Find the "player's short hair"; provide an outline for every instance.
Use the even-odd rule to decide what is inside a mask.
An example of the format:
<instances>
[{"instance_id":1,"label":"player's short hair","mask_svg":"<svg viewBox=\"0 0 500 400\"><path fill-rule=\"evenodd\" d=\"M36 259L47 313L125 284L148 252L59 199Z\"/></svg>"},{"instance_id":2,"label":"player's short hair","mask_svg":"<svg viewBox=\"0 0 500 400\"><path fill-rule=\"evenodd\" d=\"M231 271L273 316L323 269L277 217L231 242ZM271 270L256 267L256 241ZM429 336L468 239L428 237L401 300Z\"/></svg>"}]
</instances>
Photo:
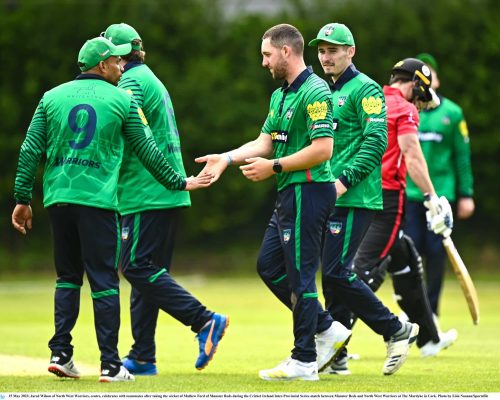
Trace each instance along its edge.
<instances>
[{"instance_id":1,"label":"player's short hair","mask_svg":"<svg viewBox=\"0 0 500 400\"><path fill-rule=\"evenodd\" d=\"M273 47L280 48L286 45L291 47L294 53L301 56L303 55L304 47L304 40L302 35L297 28L291 25L287 24L279 24L268 29L263 35L262 40L269 38L270 42Z\"/></svg>"},{"instance_id":2,"label":"player's short hair","mask_svg":"<svg viewBox=\"0 0 500 400\"><path fill-rule=\"evenodd\" d=\"M397 72L391 74L389 82L389 85L391 85L396 82L400 82L404 83L412 81L413 76L411 74L404 72Z\"/></svg>"},{"instance_id":3,"label":"player's short hair","mask_svg":"<svg viewBox=\"0 0 500 400\"><path fill-rule=\"evenodd\" d=\"M131 42L132 46L132 50L131 53L125 56L120 57L128 62L135 61L144 62L145 60L145 54L142 42L140 39L135 39ZM135 50L136 46L140 48L140 50Z\"/></svg>"}]
</instances>

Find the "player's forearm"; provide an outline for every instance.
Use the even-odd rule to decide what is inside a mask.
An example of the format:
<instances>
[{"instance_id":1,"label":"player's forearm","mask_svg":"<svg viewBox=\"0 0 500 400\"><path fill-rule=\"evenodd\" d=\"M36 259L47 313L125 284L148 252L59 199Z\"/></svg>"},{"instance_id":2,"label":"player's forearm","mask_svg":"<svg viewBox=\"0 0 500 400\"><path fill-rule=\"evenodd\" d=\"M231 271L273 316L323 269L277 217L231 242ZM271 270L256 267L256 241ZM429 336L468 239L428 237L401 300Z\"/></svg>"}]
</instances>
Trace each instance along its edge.
<instances>
[{"instance_id":1,"label":"player's forearm","mask_svg":"<svg viewBox=\"0 0 500 400\"><path fill-rule=\"evenodd\" d=\"M405 161L407 166L408 173L411 178L415 184L421 191L423 193L435 194L435 190L429 175L427 165L423 156L419 157L405 157Z\"/></svg>"},{"instance_id":2,"label":"player's forearm","mask_svg":"<svg viewBox=\"0 0 500 400\"><path fill-rule=\"evenodd\" d=\"M463 142L463 138L458 139L461 141L455 148L454 166L455 170L455 175L457 179L458 192L460 196L465 197L472 197L474 193L473 188L473 178L471 164L470 147L469 142L465 143Z\"/></svg>"},{"instance_id":3,"label":"player's forearm","mask_svg":"<svg viewBox=\"0 0 500 400\"><path fill-rule=\"evenodd\" d=\"M313 167L331 159L333 151L333 138L329 137L321 137L313 140L310 145L291 155L279 159L284 171L294 171L305 170Z\"/></svg>"},{"instance_id":4,"label":"player's forearm","mask_svg":"<svg viewBox=\"0 0 500 400\"><path fill-rule=\"evenodd\" d=\"M246 159L256 157L269 157L272 153L272 142L268 134L260 134L259 137L252 141L248 142L241 146L235 149L225 152L225 156L230 157L232 164L244 164Z\"/></svg>"},{"instance_id":5,"label":"player's forearm","mask_svg":"<svg viewBox=\"0 0 500 400\"><path fill-rule=\"evenodd\" d=\"M14 190L14 197L16 201L27 204L32 200L32 192L36 171L46 148L46 120L42 102L40 102L31 122L25 139L21 147L15 181ZM49 168L54 166L48 166Z\"/></svg>"}]
</instances>

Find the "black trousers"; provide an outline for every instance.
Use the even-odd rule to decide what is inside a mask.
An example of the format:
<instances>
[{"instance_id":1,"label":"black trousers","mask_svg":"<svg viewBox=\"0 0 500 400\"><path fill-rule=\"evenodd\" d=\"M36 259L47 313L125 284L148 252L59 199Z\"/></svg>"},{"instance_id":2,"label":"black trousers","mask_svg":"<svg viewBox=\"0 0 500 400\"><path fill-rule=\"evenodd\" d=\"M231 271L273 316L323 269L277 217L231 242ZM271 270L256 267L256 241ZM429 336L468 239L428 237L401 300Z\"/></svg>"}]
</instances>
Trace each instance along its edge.
<instances>
[{"instance_id":1,"label":"black trousers","mask_svg":"<svg viewBox=\"0 0 500 400\"><path fill-rule=\"evenodd\" d=\"M57 275L55 294L55 333L49 342L49 348L53 351L63 351L72 356L73 352L71 332L78 318L80 303L80 289L83 283L83 276L86 272L90 286L93 303L96 337L101 354L101 364L111 363L121 365L117 347L120 321L119 282L117 269L120 245L118 215L113 211L85 206L69 204L61 204L48 207L48 211L54 240L54 258Z\"/></svg>"},{"instance_id":2,"label":"black trousers","mask_svg":"<svg viewBox=\"0 0 500 400\"><path fill-rule=\"evenodd\" d=\"M404 221L406 196L404 190L383 190L384 209L377 213L366 234L359 248L354 261L355 265L362 270L370 270L378 265L387 257L392 257L387 269L391 273L394 290L399 305L412 321L419 324L420 328L416 346L421 347L431 340L435 342L439 342L439 335L433 319L431 307L427 298L427 291L423 280L421 264L418 253L411 240L404 236L406 230Z\"/></svg>"},{"instance_id":3,"label":"black trousers","mask_svg":"<svg viewBox=\"0 0 500 400\"><path fill-rule=\"evenodd\" d=\"M351 311L355 314L373 330L387 339L401 328L401 324L396 316L377 298L373 292L352 270L353 259L364 236L377 211L367 209L336 207L334 213L330 216L325 234L323 250L323 269L322 278L326 307L333 317L347 327L351 328Z\"/></svg>"}]
</instances>

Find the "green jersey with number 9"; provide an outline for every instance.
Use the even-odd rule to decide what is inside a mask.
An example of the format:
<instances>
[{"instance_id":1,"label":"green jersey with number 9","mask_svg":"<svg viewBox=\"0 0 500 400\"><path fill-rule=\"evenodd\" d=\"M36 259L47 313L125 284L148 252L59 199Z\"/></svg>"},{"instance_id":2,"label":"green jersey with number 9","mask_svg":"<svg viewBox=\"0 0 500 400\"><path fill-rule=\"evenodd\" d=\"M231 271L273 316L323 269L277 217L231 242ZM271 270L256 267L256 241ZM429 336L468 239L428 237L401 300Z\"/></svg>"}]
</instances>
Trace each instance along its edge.
<instances>
[{"instance_id":1,"label":"green jersey with number 9","mask_svg":"<svg viewBox=\"0 0 500 400\"><path fill-rule=\"evenodd\" d=\"M36 110L21 149L15 185L15 197L17 201L30 201L36 168L42 156L47 155L43 179L44 201L45 207L58 203L71 203L107 209L117 210L117 188L119 171L122 161L125 136L144 164L162 184L173 189L182 189L186 186L184 177L173 170L154 143L151 132L134 99L124 91L107 82L98 75L82 74L75 80L61 85L45 93Z\"/></svg>"}]
</instances>

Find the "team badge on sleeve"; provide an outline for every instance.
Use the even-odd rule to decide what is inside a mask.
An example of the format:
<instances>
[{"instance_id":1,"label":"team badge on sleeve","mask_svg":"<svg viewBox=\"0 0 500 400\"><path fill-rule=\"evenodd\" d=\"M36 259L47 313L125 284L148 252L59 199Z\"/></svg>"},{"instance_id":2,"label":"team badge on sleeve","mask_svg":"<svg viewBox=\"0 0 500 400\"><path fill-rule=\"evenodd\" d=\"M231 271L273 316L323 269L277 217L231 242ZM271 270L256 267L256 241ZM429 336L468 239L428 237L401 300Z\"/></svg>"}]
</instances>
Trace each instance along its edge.
<instances>
[{"instance_id":1,"label":"team badge on sleeve","mask_svg":"<svg viewBox=\"0 0 500 400\"><path fill-rule=\"evenodd\" d=\"M368 99L363 97L362 102L362 106L364 111L368 114L379 114L382 110L382 100L380 97L376 99L372 96L371 95Z\"/></svg>"},{"instance_id":2,"label":"team badge on sleeve","mask_svg":"<svg viewBox=\"0 0 500 400\"><path fill-rule=\"evenodd\" d=\"M308 104L307 107L307 111L312 121L323 119L326 117L328 111L328 107L326 101L321 102L317 101L316 101L312 104Z\"/></svg>"}]
</instances>

